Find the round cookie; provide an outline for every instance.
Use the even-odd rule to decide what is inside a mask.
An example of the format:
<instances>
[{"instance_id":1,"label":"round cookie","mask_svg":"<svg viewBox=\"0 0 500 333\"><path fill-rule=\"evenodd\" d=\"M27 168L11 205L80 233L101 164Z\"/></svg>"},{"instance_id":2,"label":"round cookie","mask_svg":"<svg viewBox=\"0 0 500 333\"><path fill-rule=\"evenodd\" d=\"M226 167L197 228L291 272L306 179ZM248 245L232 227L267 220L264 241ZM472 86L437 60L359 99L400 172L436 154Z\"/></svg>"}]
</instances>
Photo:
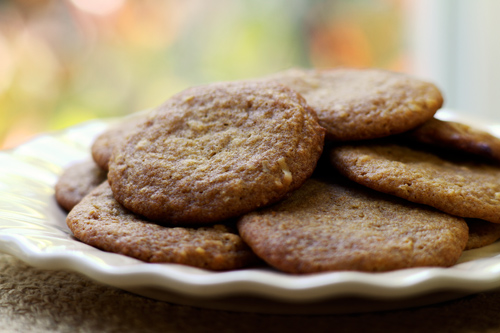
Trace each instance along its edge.
<instances>
[{"instance_id":1,"label":"round cookie","mask_svg":"<svg viewBox=\"0 0 500 333\"><path fill-rule=\"evenodd\" d=\"M468 237L468 227L463 219L440 212L427 206L419 205L361 187L351 183L310 179L304 185L285 200L265 209L247 214L236 223L241 236L257 255L273 267L286 272L298 274L343 270L353 270L375 272L422 266L450 266L456 263L462 252Z\"/></svg>"},{"instance_id":2,"label":"round cookie","mask_svg":"<svg viewBox=\"0 0 500 333\"><path fill-rule=\"evenodd\" d=\"M153 220L182 225L197 223L208 223L237 216L280 200L289 192L297 188L311 175L322 152L324 141L324 129L318 125L315 115L299 94L281 85L270 82L247 81L219 83L191 88L174 96L156 110L141 124L137 130L113 150L108 178L115 197L119 202L132 211Z\"/></svg>"},{"instance_id":3,"label":"round cookie","mask_svg":"<svg viewBox=\"0 0 500 333\"><path fill-rule=\"evenodd\" d=\"M67 211L69 211L91 191L107 179L106 172L96 165L91 159L87 161L82 161L71 165L65 169L59 178L55 186L55 198L59 205Z\"/></svg>"},{"instance_id":4,"label":"round cookie","mask_svg":"<svg viewBox=\"0 0 500 333\"><path fill-rule=\"evenodd\" d=\"M106 251L122 254L148 262L175 263L213 270L229 270L243 267L255 261L256 257L236 233L229 230L229 226L217 225L197 228L167 227L149 222L127 210L114 199L108 182L104 182L81 201L68 215L66 222L75 237L85 243Z\"/></svg>"},{"instance_id":5,"label":"round cookie","mask_svg":"<svg viewBox=\"0 0 500 333\"><path fill-rule=\"evenodd\" d=\"M137 124L141 122L147 115L143 113L139 113L139 114L128 117L116 124L112 126L104 132L99 135L94 141L91 147L91 154L96 164L104 170L109 171L109 161L114 147L122 142L131 132L137 128Z\"/></svg>"},{"instance_id":6,"label":"round cookie","mask_svg":"<svg viewBox=\"0 0 500 333\"><path fill-rule=\"evenodd\" d=\"M434 85L403 74L376 69L358 69L338 68L321 70L292 69L275 74L267 78L286 85L302 94L309 105L315 109L321 126L325 127L327 139L337 141L357 140L378 138L407 131L419 125L432 118L435 113L443 104L443 98L438 88Z\"/></svg>"},{"instance_id":7,"label":"round cookie","mask_svg":"<svg viewBox=\"0 0 500 333\"><path fill-rule=\"evenodd\" d=\"M469 228L469 238L465 250L475 249L489 245L500 239L500 224L496 223L491 223L487 221L476 219L466 219L466 222Z\"/></svg>"},{"instance_id":8,"label":"round cookie","mask_svg":"<svg viewBox=\"0 0 500 333\"><path fill-rule=\"evenodd\" d=\"M461 123L441 120L433 118L415 129L404 134L405 137L415 141L435 146L457 150L484 157L488 159L500 162L500 139L487 132L477 129Z\"/></svg>"},{"instance_id":9,"label":"round cookie","mask_svg":"<svg viewBox=\"0 0 500 333\"><path fill-rule=\"evenodd\" d=\"M336 168L347 177L359 183L376 190L398 196L417 203L426 204L453 215L464 217L483 219L495 223L500 223L500 168L493 165L469 161L451 160L442 158L427 152L389 143L375 143L371 144L338 146L331 149L330 160Z\"/></svg>"}]
</instances>

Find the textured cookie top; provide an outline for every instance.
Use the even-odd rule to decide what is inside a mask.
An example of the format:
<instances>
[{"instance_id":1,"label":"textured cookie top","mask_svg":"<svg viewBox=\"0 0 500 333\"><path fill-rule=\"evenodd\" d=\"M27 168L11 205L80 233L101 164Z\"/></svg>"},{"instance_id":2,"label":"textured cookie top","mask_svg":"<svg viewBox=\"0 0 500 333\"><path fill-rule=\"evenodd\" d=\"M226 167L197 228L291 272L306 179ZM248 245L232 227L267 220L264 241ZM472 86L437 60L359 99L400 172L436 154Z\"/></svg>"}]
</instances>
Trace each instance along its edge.
<instances>
[{"instance_id":1,"label":"textured cookie top","mask_svg":"<svg viewBox=\"0 0 500 333\"><path fill-rule=\"evenodd\" d=\"M310 179L287 199L263 210L245 215L239 220L237 225L241 236L257 255L273 266L283 271L293 273L309 273L338 270L382 271L421 266L452 266L460 256L468 238L468 229L464 220L438 211L426 206L422 206L350 184L338 182L327 182Z\"/></svg>"},{"instance_id":2,"label":"textured cookie top","mask_svg":"<svg viewBox=\"0 0 500 333\"><path fill-rule=\"evenodd\" d=\"M484 157L495 161L500 162L500 139L487 132L469 126L458 122L444 121L433 118L415 129L404 134L404 136L413 140L427 144L444 148L449 148L462 151Z\"/></svg>"},{"instance_id":3,"label":"textured cookie top","mask_svg":"<svg viewBox=\"0 0 500 333\"><path fill-rule=\"evenodd\" d=\"M445 212L459 216L484 219L491 222L500 223L500 168L493 165L464 161L445 159L427 152L393 144L368 144L364 145L347 145L333 148L330 155L332 164L345 175L354 181L379 191L392 194L414 202L430 205Z\"/></svg>"},{"instance_id":4,"label":"textured cookie top","mask_svg":"<svg viewBox=\"0 0 500 333\"><path fill-rule=\"evenodd\" d=\"M78 204L69 214L66 221L68 226L76 238L88 244L99 248L103 250L126 255L148 262L164 262L181 264L214 270L225 270L239 268L253 262L256 258L248 247L234 231L230 231L227 226L219 225L198 228L166 227L149 222L127 210L114 199L109 184L106 182L95 189Z\"/></svg>"},{"instance_id":5,"label":"textured cookie top","mask_svg":"<svg viewBox=\"0 0 500 333\"><path fill-rule=\"evenodd\" d=\"M156 221L165 221L172 224L206 223L240 215L283 198L287 193L299 187L312 173L321 154L324 142L324 129L318 125L315 115L298 93L272 82L244 82L220 83L191 88L173 97L155 111L140 125L140 129L130 136L113 151L108 178L116 199L130 210Z\"/></svg>"},{"instance_id":6,"label":"textured cookie top","mask_svg":"<svg viewBox=\"0 0 500 333\"><path fill-rule=\"evenodd\" d=\"M79 202L92 190L106 180L106 172L96 165L93 161L89 160L87 161L82 161L71 165L65 169L59 178L55 186L55 197L60 206L69 211Z\"/></svg>"},{"instance_id":7,"label":"textured cookie top","mask_svg":"<svg viewBox=\"0 0 500 333\"><path fill-rule=\"evenodd\" d=\"M302 94L310 106L314 108L318 115L320 124L326 129L326 135L328 139L338 141L356 140L378 138L407 131L421 124L432 117L443 104L442 95L435 85L402 74L375 69L344 69L312 70L292 69L271 76L267 79L276 81L286 85Z\"/></svg>"}]
</instances>

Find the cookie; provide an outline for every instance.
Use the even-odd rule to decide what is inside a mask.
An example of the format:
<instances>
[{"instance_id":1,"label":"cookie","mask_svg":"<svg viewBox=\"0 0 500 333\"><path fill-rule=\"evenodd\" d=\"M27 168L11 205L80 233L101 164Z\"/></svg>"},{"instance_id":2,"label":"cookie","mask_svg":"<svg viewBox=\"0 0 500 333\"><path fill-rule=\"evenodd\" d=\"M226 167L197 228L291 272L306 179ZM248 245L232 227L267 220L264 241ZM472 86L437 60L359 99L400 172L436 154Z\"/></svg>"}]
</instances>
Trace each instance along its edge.
<instances>
[{"instance_id":1,"label":"cookie","mask_svg":"<svg viewBox=\"0 0 500 333\"><path fill-rule=\"evenodd\" d=\"M191 88L176 95L153 112L137 131L113 150L108 176L115 198L128 209L155 221L167 221L172 224L184 225L196 223L210 223L237 216L280 200L288 193L297 188L311 175L322 152L324 141L324 129L318 124L314 113L299 94L283 86L272 82L242 81L219 83Z\"/></svg>"},{"instance_id":2,"label":"cookie","mask_svg":"<svg viewBox=\"0 0 500 333\"><path fill-rule=\"evenodd\" d=\"M109 162L113 148L124 140L129 133L137 128L137 124L146 117L146 114L142 113L140 114L131 116L113 125L108 129L99 135L94 141L91 147L91 155L96 164L104 170L109 171Z\"/></svg>"},{"instance_id":3,"label":"cookie","mask_svg":"<svg viewBox=\"0 0 500 333\"><path fill-rule=\"evenodd\" d=\"M247 214L236 223L241 236L257 255L273 267L285 272L300 274L328 271L349 270L374 272L424 266L450 266L456 263L466 244L468 236L468 229L464 220L438 211L426 206L413 204L401 199L373 191L354 184L336 180L330 181L310 179L287 199L265 209Z\"/></svg>"},{"instance_id":4,"label":"cookie","mask_svg":"<svg viewBox=\"0 0 500 333\"><path fill-rule=\"evenodd\" d=\"M69 211L79 202L92 190L106 180L106 172L96 165L91 159L87 161L81 161L67 167L60 176L55 186L55 196L56 200L61 207L67 211Z\"/></svg>"},{"instance_id":5,"label":"cookie","mask_svg":"<svg viewBox=\"0 0 500 333\"><path fill-rule=\"evenodd\" d=\"M469 126L461 123L449 121L444 121L434 118L415 129L404 134L404 137L418 142L447 149L452 149L465 152L483 157L493 161L500 162L500 139L487 132Z\"/></svg>"},{"instance_id":6,"label":"cookie","mask_svg":"<svg viewBox=\"0 0 500 333\"><path fill-rule=\"evenodd\" d=\"M432 206L447 213L463 217L483 219L495 223L500 223L500 168L490 164L454 159L443 158L428 152L390 143L374 143L370 144L339 146L332 148L330 156L332 164L342 173L351 179L361 184L376 190L398 196L411 201Z\"/></svg>"},{"instance_id":7,"label":"cookie","mask_svg":"<svg viewBox=\"0 0 500 333\"><path fill-rule=\"evenodd\" d=\"M230 230L228 226L218 225L195 228L168 227L149 222L127 210L114 199L108 183L104 182L81 201L68 215L66 222L75 237L85 243L103 250L126 255L146 262L165 263L175 263L213 270L224 270L240 268L255 261L255 256L248 247L235 232Z\"/></svg>"},{"instance_id":8,"label":"cookie","mask_svg":"<svg viewBox=\"0 0 500 333\"><path fill-rule=\"evenodd\" d=\"M340 68L320 70L293 69L274 74L267 78L284 84L297 91L304 96L310 106L314 108L318 115L320 124L326 129L326 136L328 140L341 141L370 139L383 137L407 131L419 125L432 118L435 113L443 104L443 98L438 88L434 85L403 74L375 69L357 69Z\"/></svg>"},{"instance_id":9,"label":"cookie","mask_svg":"<svg viewBox=\"0 0 500 333\"><path fill-rule=\"evenodd\" d=\"M500 239L500 224L496 223L491 223L483 220L475 219L466 219L469 229L469 238L465 250L480 248L491 244Z\"/></svg>"}]
</instances>

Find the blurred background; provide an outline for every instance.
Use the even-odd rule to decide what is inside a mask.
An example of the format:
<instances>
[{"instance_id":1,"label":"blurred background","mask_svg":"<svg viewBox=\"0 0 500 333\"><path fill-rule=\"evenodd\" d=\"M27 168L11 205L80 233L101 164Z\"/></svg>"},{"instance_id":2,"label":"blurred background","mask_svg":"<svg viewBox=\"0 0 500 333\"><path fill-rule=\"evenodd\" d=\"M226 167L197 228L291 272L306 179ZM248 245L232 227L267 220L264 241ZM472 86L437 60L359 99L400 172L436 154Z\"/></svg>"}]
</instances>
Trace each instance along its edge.
<instances>
[{"instance_id":1,"label":"blurred background","mask_svg":"<svg viewBox=\"0 0 500 333\"><path fill-rule=\"evenodd\" d=\"M500 122L499 102L497 96L500 86L500 45L498 41L500 0L289 0L140 0L0 0L0 148L11 148L39 133L61 129L89 119L120 116L156 106L173 94L189 86L223 80L252 78L293 67L310 67L325 68L338 66L376 67L413 74L437 84L445 96L445 106Z\"/></svg>"}]
</instances>

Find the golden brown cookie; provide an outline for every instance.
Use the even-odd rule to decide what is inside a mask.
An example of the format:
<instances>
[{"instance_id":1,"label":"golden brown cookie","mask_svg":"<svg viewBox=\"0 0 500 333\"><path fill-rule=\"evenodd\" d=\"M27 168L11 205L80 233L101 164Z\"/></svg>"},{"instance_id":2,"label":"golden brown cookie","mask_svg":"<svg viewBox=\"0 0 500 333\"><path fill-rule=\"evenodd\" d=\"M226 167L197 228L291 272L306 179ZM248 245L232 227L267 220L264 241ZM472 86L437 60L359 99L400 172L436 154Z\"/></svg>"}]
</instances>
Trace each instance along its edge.
<instances>
[{"instance_id":1,"label":"golden brown cookie","mask_svg":"<svg viewBox=\"0 0 500 333\"><path fill-rule=\"evenodd\" d=\"M65 169L59 178L55 186L55 197L60 206L68 212L92 190L106 180L106 172L96 165L92 160L76 162Z\"/></svg>"},{"instance_id":2,"label":"golden brown cookie","mask_svg":"<svg viewBox=\"0 0 500 333\"><path fill-rule=\"evenodd\" d=\"M356 184L342 182L338 180L329 181L310 179L304 185L285 200L265 209L247 214L239 220L237 225L241 236L257 255L271 265L280 270L291 273L310 273L341 270L382 271L423 266L450 266L456 263L462 252L468 237L468 229L464 220L438 211L430 207L416 204L364 188Z\"/></svg>"},{"instance_id":3,"label":"golden brown cookie","mask_svg":"<svg viewBox=\"0 0 500 333\"><path fill-rule=\"evenodd\" d=\"M487 221L476 219L466 219L469 229L469 238L465 250L475 249L489 245L500 239L500 223L491 223Z\"/></svg>"},{"instance_id":4,"label":"golden brown cookie","mask_svg":"<svg viewBox=\"0 0 500 333\"><path fill-rule=\"evenodd\" d=\"M404 134L404 137L409 138L415 141L443 148L457 150L484 157L488 159L500 162L500 139L489 133L458 122L444 121L434 118L415 129Z\"/></svg>"},{"instance_id":5,"label":"golden brown cookie","mask_svg":"<svg viewBox=\"0 0 500 333\"><path fill-rule=\"evenodd\" d=\"M158 262L175 263L213 270L225 270L239 268L251 263L256 259L254 255L248 247L235 232L230 230L228 226L218 225L195 228L168 227L149 222L127 210L114 199L109 184L105 182L94 190L79 203L69 214L66 221L68 226L76 238L89 245L111 252L122 254L148 262Z\"/></svg>"},{"instance_id":6,"label":"golden brown cookie","mask_svg":"<svg viewBox=\"0 0 500 333\"><path fill-rule=\"evenodd\" d=\"M374 143L372 144L339 146L332 149L330 157L333 164L338 170L349 178L359 183L376 190L398 196L411 201L432 206L443 211L457 216L482 219L496 223L500 223L500 168L489 164L466 161L445 159L427 152L389 143Z\"/></svg>"},{"instance_id":7,"label":"golden brown cookie","mask_svg":"<svg viewBox=\"0 0 500 333\"><path fill-rule=\"evenodd\" d=\"M321 154L324 142L324 129L318 125L315 115L299 94L283 86L270 82L247 81L219 83L191 88L176 95L152 113L148 119L139 125L140 129L113 150L108 178L116 199L131 211L156 221L167 221L174 224L208 223L240 215L279 200L289 192L299 187L312 173Z\"/></svg>"},{"instance_id":8,"label":"golden brown cookie","mask_svg":"<svg viewBox=\"0 0 500 333\"><path fill-rule=\"evenodd\" d=\"M91 147L91 151L92 157L98 166L107 171L109 168L109 162L113 148L124 140L129 133L137 128L137 124L143 120L147 116L144 112L136 115L130 116L125 118L102 133L95 139Z\"/></svg>"},{"instance_id":9,"label":"golden brown cookie","mask_svg":"<svg viewBox=\"0 0 500 333\"><path fill-rule=\"evenodd\" d=\"M331 140L340 141L369 139L378 138L407 131L419 125L432 118L435 113L443 104L443 98L438 88L434 85L403 74L376 69L353 69L340 68L336 69L315 70L293 69L278 73L267 78L286 85L302 94L310 106L314 108L318 115L320 125L326 128L326 137Z\"/></svg>"}]
</instances>

